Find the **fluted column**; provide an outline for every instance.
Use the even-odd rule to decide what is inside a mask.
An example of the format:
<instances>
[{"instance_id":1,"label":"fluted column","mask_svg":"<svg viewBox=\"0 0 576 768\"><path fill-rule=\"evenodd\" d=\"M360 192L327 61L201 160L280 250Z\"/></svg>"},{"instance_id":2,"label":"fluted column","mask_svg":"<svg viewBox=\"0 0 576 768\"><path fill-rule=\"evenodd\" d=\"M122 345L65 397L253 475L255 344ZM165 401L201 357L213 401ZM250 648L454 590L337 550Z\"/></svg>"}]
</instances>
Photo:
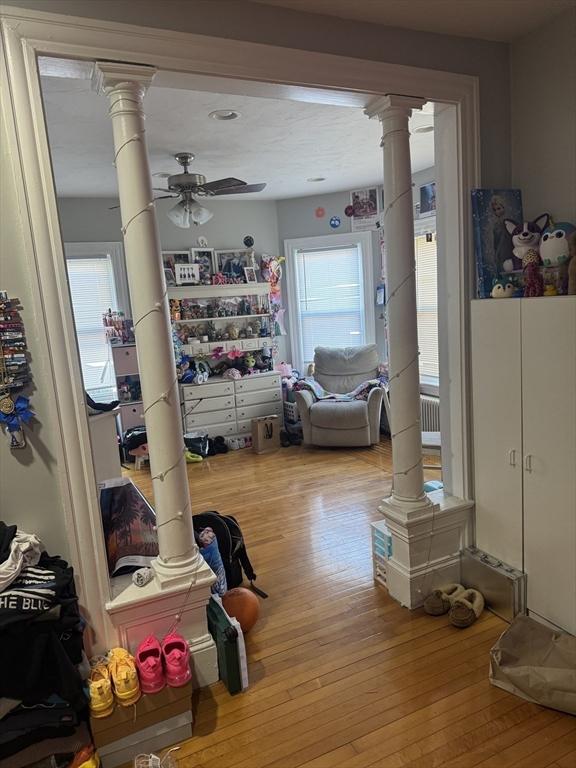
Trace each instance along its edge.
<instances>
[{"instance_id":1,"label":"fluted column","mask_svg":"<svg viewBox=\"0 0 576 768\"><path fill-rule=\"evenodd\" d=\"M108 97L112 122L127 275L130 291L146 428L147 432L157 525L159 553L153 564L157 580L161 586L177 583L210 572L199 553L194 540L176 372L168 302L146 144L143 97L156 72L148 66L108 63L97 64L97 89Z\"/></svg>"}]
</instances>

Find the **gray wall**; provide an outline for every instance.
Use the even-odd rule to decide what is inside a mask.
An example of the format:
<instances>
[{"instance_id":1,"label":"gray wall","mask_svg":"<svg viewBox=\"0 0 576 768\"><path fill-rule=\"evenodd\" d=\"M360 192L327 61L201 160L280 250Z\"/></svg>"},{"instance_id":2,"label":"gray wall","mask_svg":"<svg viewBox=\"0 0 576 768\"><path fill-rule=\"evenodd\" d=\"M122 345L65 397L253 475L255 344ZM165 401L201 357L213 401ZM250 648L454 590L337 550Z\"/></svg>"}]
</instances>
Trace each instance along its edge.
<instances>
[{"instance_id":1,"label":"gray wall","mask_svg":"<svg viewBox=\"0 0 576 768\"><path fill-rule=\"evenodd\" d=\"M479 78L481 108L480 112L481 160L482 182L484 186L508 186L510 182L510 106L509 49L506 44L459 37L407 30L266 6L240 0L162 0L117 0L97 3L92 0L12 0L12 5L91 18L96 18L225 38L257 42L279 46L472 75ZM550 56L556 53L556 45L547 49Z\"/></svg>"},{"instance_id":2,"label":"gray wall","mask_svg":"<svg viewBox=\"0 0 576 768\"><path fill-rule=\"evenodd\" d=\"M18 186L21 182L14 165L15 159L9 155L5 115L3 111L0 129L0 288L11 296L20 298L23 308L21 315L25 325L33 381L32 386L24 393L31 397L31 405L37 417L26 429L27 444L26 449L11 451L3 432L0 437L0 519L9 524L16 524L25 531L38 534L51 554L60 554L68 558L69 548L66 533L64 510L60 492L57 461L57 437L59 426L47 342L40 303L36 300L38 289L26 221L19 207Z\"/></svg>"},{"instance_id":3,"label":"gray wall","mask_svg":"<svg viewBox=\"0 0 576 768\"><path fill-rule=\"evenodd\" d=\"M566 12L535 32L515 42L511 48L512 100L512 184L522 189L525 217L532 218L543 212L549 212L558 220L567 220L576 223L576 8Z\"/></svg>"}]
</instances>

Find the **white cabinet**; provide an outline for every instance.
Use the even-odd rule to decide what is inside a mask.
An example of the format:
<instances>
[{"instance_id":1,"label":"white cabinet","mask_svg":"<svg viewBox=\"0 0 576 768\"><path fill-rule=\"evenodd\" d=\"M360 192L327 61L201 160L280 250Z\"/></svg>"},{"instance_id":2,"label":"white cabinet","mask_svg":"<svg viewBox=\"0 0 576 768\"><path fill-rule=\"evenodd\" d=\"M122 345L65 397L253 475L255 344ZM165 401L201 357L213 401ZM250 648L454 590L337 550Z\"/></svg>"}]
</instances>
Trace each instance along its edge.
<instances>
[{"instance_id":1,"label":"white cabinet","mask_svg":"<svg viewBox=\"0 0 576 768\"><path fill-rule=\"evenodd\" d=\"M473 429L477 546L527 573L527 605L531 612L571 632L576 634L576 297L555 297L549 299L489 300L473 301L471 312L472 346Z\"/></svg>"},{"instance_id":2,"label":"white cabinet","mask_svg":"<svg viewBox=\"0 0 576 768\"><path fill-rule=\"evenodd\" d=\"M191 384L181 385L181 394L184 431L205 431L212 437L250 434L251 428L251 419L259 416L278 415L282 420L282 405L281 382L279 374L273 372L258 374L238 380L219 380L211 379L205 384Z\"/></svg>"}]
</instances>

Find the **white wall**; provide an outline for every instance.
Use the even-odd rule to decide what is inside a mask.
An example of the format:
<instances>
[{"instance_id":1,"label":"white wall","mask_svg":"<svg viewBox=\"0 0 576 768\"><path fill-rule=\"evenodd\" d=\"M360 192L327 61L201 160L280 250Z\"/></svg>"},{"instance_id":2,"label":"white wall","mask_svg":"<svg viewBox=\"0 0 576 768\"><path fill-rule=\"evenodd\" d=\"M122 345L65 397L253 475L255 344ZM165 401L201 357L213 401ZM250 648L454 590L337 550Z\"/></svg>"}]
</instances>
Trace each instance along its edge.
<instances>
[{"instance_id":1,"label":"white wall","mask_svg":"<svg viewBox=\"0 0 576 768\"><path fill-rule=\"evenodd\" d=\"M60 554L68 558L69 548L66 534L65 519L58 474L58 421L49 354L41 307L38 301L37 280L29 237L28 223L19 206L18 195L21 176L14 164L15 158L10 156L7 137L8 124L3 110L0 131L0 288L11 296L20 298L23 308L21 313L26 333L32 377L32 386L23 393L30 396L36 419L25 428L27 443L26 449L10 451L3 432L0 438L0 519L9 524L16 524L25 531L38 534L51 554Z\"/></svg>"},{"instance_id":2,"label":"white wall","mask_svg":"<svg viewBox=\"0 0 576 768\"><path fill-rule=\"evenodd\" d=\"M511 46L512 114L512 183L522 190L525 217L533 218L543 212L550 212L557 221L566 220L576 223L576 7L557 17L535 32L517 41Z\"/></svg>"}]
</instances>

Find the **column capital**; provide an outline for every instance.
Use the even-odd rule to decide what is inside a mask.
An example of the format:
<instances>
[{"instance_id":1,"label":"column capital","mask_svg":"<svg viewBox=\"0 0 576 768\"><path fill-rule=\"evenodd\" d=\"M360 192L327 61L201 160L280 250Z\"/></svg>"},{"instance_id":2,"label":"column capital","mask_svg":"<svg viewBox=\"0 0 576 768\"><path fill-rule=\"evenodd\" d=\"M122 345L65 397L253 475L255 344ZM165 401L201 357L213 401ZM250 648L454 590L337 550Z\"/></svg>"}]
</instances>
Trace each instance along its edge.
<instances>
[{"instance_id":1,"label":"column capital","mask_svg":"<svg viewBox=\"0 0 576 768\"><path fill-rule=\"evenodd\" d=\"M413 109L421 109L426 102L425 98L392 94L388 94L384 96L379 96L370 101L363 112L370 118L377 117L382 120L386 115L386 113L395 110L404 110L409 118Z\"/></svg>"},{"instance_id":2,"label":"column capital","mask_svg":"<svg viewBox=\"0 0 576 768\"><path fill-rule=\"evenodd\" d=\"M125 63L109 62L96 62L92 82L93 90L100 94L106 94L118 86L130 84L138 87L143 94L149 88L157 71L154 67L143 65Z\"/></svg>"}]
</instances>

